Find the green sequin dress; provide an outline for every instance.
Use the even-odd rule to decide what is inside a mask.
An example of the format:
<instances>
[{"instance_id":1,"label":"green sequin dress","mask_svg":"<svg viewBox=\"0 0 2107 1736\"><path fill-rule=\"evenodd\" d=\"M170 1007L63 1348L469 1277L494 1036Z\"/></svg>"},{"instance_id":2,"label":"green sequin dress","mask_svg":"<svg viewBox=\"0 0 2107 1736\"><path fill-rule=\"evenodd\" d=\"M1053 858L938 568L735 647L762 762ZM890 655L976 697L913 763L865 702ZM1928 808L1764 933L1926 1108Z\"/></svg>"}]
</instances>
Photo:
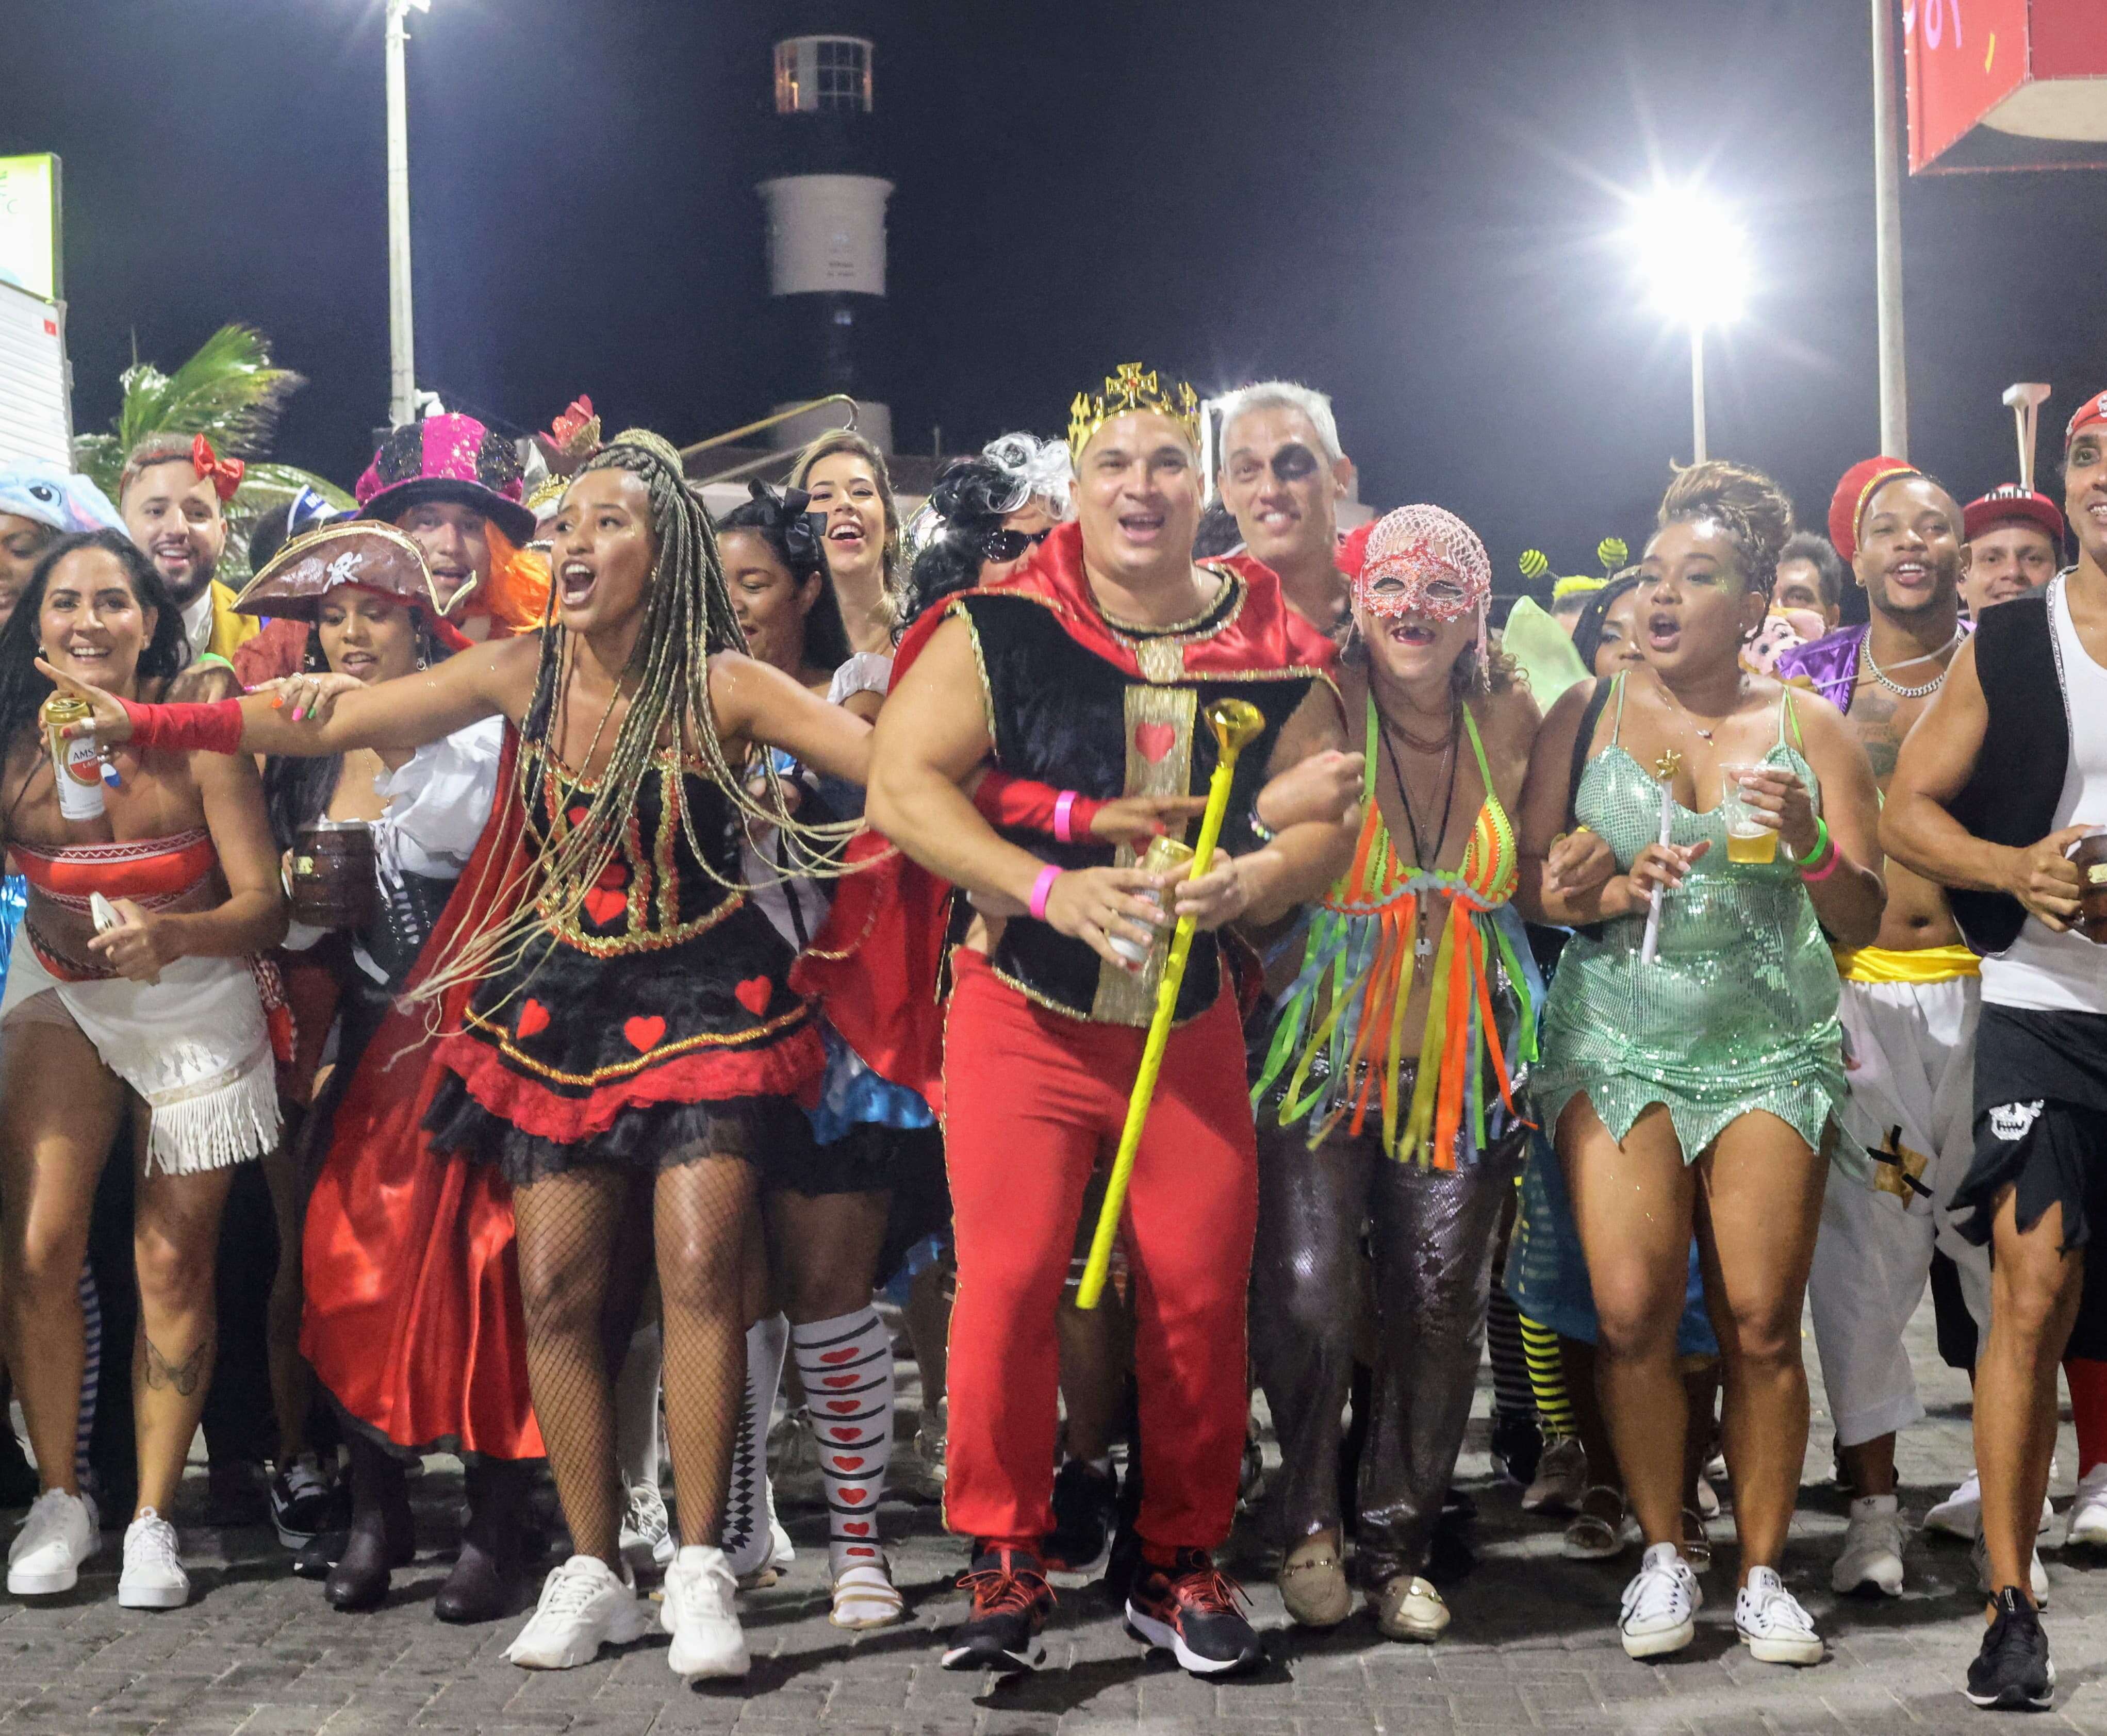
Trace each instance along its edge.
<instances>
[{"instance_id":1,"label":"green sequin dress","mask_svg":"<svg viewBox=\"0 0 2107 1736\"><path fill-rule=\"evenodd\" d=\"M1620 1142L1648 1104L1667 1107L1687 1162L1702 1155L1729 1124L1750 1110L1768 1110L1790 1124L1814 1150L1847 1096L1838 1018L1839 980L1829 947L1797 871L1781 854L1770 865L1729 863L1724 819L1717 810L1696 814L1677 804L1671 837L1680 846L1709 838L1712 846L1665 900L1654 962L1640 964L1644 912L1575 935L1562 954L1549 992L1533 1091L1548 1130L1575 1094L1585 1090L1606 1128ZM1576 817L1611 846L1621 871L1660 836L1660 786L1615 739L1586 765L1577 792ZM1781 707L1779 740L1762 762L1795 772L1820 805L1818 782L1808 762L1786 739L1786 707ZM1848 1164L1853 1155L1840 1134L1836 1155ZM1623 692L1620 676L1615 720L1620 728Z\"/></svg>"}]
</instances>

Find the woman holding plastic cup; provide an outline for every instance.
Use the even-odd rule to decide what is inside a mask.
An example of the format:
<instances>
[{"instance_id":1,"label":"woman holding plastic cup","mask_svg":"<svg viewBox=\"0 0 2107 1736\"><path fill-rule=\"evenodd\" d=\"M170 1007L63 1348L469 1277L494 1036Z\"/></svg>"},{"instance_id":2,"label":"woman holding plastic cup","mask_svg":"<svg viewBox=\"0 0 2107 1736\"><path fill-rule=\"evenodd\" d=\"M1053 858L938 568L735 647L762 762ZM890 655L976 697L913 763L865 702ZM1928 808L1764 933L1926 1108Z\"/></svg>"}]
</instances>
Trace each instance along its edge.
<instances>
[{"instance_id":1,"label":"woman holding plastic cup","mask_svg":"<svg viewBox=\"0 0 2107 1736\"><path fill-rule=\"evenodd\" d=\"M1798 1487L1808 1418L1798 1326L1844 1080L1835 974L1824 931L1843 944L1869 941L1882 911L1874 780L1863 752L1831 705L1743 669L1738 653L1763 619L1791 511L1768 478L1716 461L1681 472L1668 491L1642 564L1638 616L1647 661L1617 677L1600 707L1585 686L1561 698L1538 738L1523 801L1521 907L1534 919L1583 929L1566 947L1548 1002L1534 1092L1545 1125L1552 1128L1586 1254L1599 1322L1601 1399L1647 1550L1624 1598L1620 1637L1631 1656L1659 1655L1687 1644L1701 1594L1680 1549L1684 1427L1674 1343L1694 1227L1727 1388L1725 1433L1742 1562L1736 1625L1758 1660L1810 1664L1822 1656L1822 1640L1776 1573ZM1574 812L1611 845L1621 872L1592 891L1553 885L1539 866L1567 822L1568 785L1577 745L1584 759ZM1741 862L1759 849L1754 829L1770 835L1772 860Z\"/></svg>"}]
</instances>

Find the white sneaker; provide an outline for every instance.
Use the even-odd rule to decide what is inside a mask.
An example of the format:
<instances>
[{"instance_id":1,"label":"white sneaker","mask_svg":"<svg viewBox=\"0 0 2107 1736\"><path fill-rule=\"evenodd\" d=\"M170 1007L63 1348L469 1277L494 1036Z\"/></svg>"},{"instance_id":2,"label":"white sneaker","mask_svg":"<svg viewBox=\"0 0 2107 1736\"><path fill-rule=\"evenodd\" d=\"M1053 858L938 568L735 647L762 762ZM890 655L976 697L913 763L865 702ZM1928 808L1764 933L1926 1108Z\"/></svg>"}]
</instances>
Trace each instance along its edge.
<instances>
[{"instance_id":1,"label":"white sneaker","mask_svg":"<svg viewBox=\"0 0 2107 1736\"><path fill-rule=\"evenodd\" d=\"M1638 1573L1628 1584L1621 1598L1620 1635L1628 1656L1638 1659L1677 1651L1689 1644L1694 1635L1694 1614L1703 1601L1697 1578L1672 1542L1652 1545L1645 1551Z\"/></svg>"},{"instance_id":2,"label":"white sneaker","mask_svg":"<svg viewBox=\"0 0 2107 1736\"><path fill-rule=\"evenodd\" d=\"M40 1495L30 1508L9 1550L6 1590L15 1596L49 1595L70 1591L77 1584L79 1567L96 1553L100 1541L99 1521L92 1498L51 1488Z\"/></svg>"},{"instance_id":3,"label":"white sneaker","mask_svg":"<svg viewBox=\"0 0 2107 1736\"><path fill-rule=\"evenodd\" d=\"M2030 1589L2037 1608L2046 1608L2049 1599L2050 1585L2037 1547L2032 1552L2029 1569ZM1979 1590L1988 1597L1993 1591L1986 1542L1979 1532L1971 1550L1971 1560L1975 1571Z\"/></svg>"},{"instance_id":4,"label":"white sneaker","mask_svg":"<svg viewBox=\"0 0 2107 1736\"><path fill-rule=\"evenodd\" d=\"M769 1514L769 1523L771 1550L769 1564L779 1572L788 1568L796 1560L796 1552L789 1535L775 1515L771 1501Z\"/></svg>"},{"instance_id":5,"label":"white sneaker","mask_svg":"<svg viewBox=\"0 0 2107 1736\"><path fill-rule=\"evenodd\" d=\"M1586 1452L1576 1435L1556 1438L1543 1450L1535 1477L1521 1499L1521 1509L1529 1513L1569 1514L1577 1508L1588 1486Z\"/></svg>"},{"instance_id":6,"label":"white sneaker","mask_svg":"<svg viewBox=\"0 0 2107 1736\"><path fill-rule=\"evenodd\" d=\"M669 1517L661 1492L654 1484L640 1483L629 1489L627 1506L620 1530L618 1545L625 1556L648 1552L649 1559L661 1569L671 1562L677 1545L671 1535Z\"/></svg>"},{"instance_id":7,"label":"white sneaker","mask_svg":"<svg viewBox=\"0 0 2107 1736\"><path fill-rule=\"evenodd\" d=\"M1972 1467L1963 1481L1948 1498L1934 1505L1925 1515L1924 1529L1940 1532L1966 1541L1974 1541L1979 1532L1981 1499L1980 1483L1977 1470Z\"/></svg>"},{"instance_id":8,"label":"white sneaker","mask_svg":"<svg viewBox=\"0 0 2107 1736\"><path fill-rule=\"evenodd\" d=\"M652 1617L649 1604L638 1598L634 1587L596 1557L575 1554L547 1575L534 1615L502 1655L509 1661L524 1668L562 1669L591 1662L604 1644L628 1644L648 1632Z\"/></svg>"},{"instance_id":9,"label":"white sneaker","mask_svg":"<svg viewBox=\"0 0 2107 1736\"><path fill-rule=\"evenodd\" d=\"M182 1608L189 1601L190 1581L180 1559L176 1529L152 1507L146 1507L129 1523L124 1539L123 1568L118 1590L118 1604L127 1608L162 1609Z\"/></svg>"},{"instance_id":10,"label":"white sneaker","mask_svg":"<svg viewBox=\"0 0 2107 1736\"><path fill-rule=\"evenodd\" d=\"M1849 1594L1869 1587L1890 1598L1900 1595L1904 1581L1903 1552L1907 1534L1896 1495L1860 1496L1851 1503L1844 1547L1831 1572L1832 1590L1840 1594Z\"/></svg>"},{"instance_id":11,"label":"white sneaker","mask_svg":"<svg viewBox=\"0 0 2107 1736\"><path fill-rule=\"evenodd\" d=\"M1737 1591L1735 1618L1738 1636L1756 1661L1804 1666L1819 1663L1824 1657L1824 1644L1806 1611L1784 1586L1775 1568L1759 1566L1750 1572L1747 1583Z\"/></svg>"},{"instance_id":12,"label":"white sneaker","mask_svg":"<svg viewBox=\"0 0 2107 1736\"><path fill-rule=\"evenodd\" d=\"M2107 1463L2102 1463L2087 1473L2078 1483L2075 1499L2069 1512L2064 1546L2080 1545L2107 1546Z\"/></svg>"},{"instance_id":13,"label":"white sneaker","mask_svg":"<svg viewBox=\"0 0 2107 1736\"><path fill-rule=\"evenodd\" d=\"M667 1572L659 1617L661 1626L673 1637L667 1659L672 1670L685 1681L742 1677L747 1674L751 1662L735 1608L735 1583L722 1550L708 1545L681 1546Z\"/></svg>"}]
</instances>

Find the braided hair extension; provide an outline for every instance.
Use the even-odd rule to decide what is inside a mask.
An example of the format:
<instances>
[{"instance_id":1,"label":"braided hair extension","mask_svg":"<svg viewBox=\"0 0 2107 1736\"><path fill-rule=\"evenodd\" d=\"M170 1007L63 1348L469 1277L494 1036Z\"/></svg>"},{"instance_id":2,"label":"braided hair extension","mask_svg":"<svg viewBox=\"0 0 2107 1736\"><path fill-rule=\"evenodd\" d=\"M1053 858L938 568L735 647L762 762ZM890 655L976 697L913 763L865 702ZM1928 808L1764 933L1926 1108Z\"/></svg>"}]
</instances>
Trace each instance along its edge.
<instances>
[{"instance_id":1,"label":"braided hair extension","mask_svg":"<svg viewBox=\"0 0 2107 1736\"><path fill-rule=\"evenodd\" d=\"M550 837L528 860L515 886L501 888L487 924L458 942L411 998L430 1004L458 983L480 979L516 962L543 924L569 919L613 859L654 764L674 743L682 762L694 759L748 823L775 828L797 846L793 863L776 879L847 872L843 854L862 822L802 823L769 757L762 755L757 777L730 760L720 738L708 684L712 652L748 649L730 599L708 515L686 484L680 455L658 434L630 429L602 448L581 472L619 468L636 475L647 489L655 550L641 626L625 675L636 683L604 769L591 785L556 759L551 743L575 653L553 600L542 630L533 697L521 729L515 774L521 801L529 812L542 781L557 778L590 797L582 819L555 820ZM697 833L678 769L663 783L695 861L726 892L738 895L755 888L718 873ZM619 695L612 693L581 763L591 763Z\"/></svg>"},{"instance_id":2,"label":"braided hair extension","mask_svg":"<svg viewBox=\"0 0 2107 1736\"><path fill-rule=\"evenodd\" d=\"M1663 528L1672 523L1709 519L1720 525L1741 558L1745 581L1768 601L1774 588L1778 558L1795 526L1790 502L1774 480L1754 469L1725 460L1709 460L1677 470L1659 508L1657 524Z\"/></svg>"}]
</instances>

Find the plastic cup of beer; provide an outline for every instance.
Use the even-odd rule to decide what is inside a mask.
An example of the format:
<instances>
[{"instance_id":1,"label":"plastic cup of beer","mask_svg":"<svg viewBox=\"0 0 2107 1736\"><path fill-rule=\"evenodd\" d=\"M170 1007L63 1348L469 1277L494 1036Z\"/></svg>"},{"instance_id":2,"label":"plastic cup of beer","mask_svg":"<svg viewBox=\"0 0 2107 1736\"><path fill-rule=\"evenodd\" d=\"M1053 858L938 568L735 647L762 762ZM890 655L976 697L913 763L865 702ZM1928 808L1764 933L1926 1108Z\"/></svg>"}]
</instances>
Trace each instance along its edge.
<instances>
[{"instance_id":1,"label":"plastic cup of beer","mask_svg":"<svg viewBox=\"0 0 2107 1736\"><path fill-rule=\"evenodd\" d=\"M1768 865L1775 860L1779 832L1744 798L1741 779L1764 769L1753 763L1728 763L1720 766L1722 782L1721 810L1727 826L1727 858L1731 863L1745 865Z\"/></svg>"}]
</instances>

